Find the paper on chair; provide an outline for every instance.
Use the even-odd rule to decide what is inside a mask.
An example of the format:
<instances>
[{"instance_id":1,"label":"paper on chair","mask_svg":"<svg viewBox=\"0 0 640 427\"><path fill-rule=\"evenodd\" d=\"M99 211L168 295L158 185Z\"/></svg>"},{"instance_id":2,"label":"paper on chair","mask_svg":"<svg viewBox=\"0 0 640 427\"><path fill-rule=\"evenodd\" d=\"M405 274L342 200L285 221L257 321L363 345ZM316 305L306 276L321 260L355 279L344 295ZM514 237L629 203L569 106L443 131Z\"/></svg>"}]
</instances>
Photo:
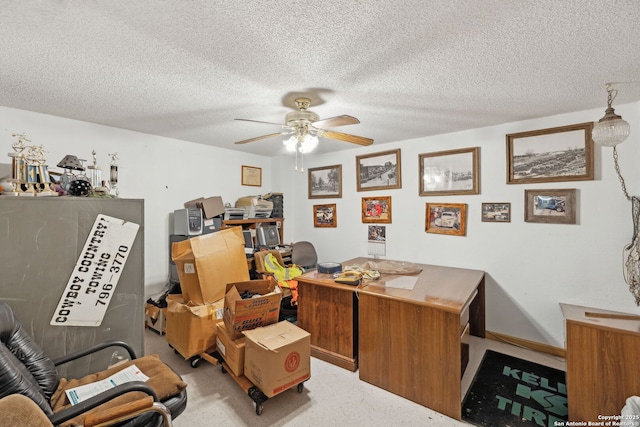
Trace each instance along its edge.
<instances>
[{"instance_id":1,"label":"paper on chair","mask_svg":"<svg viewBox=\"0 0 640 427\"><path fill-rule=\"evenodd\" d=\"M388 287L403 289L408 290L412 290L417 282L419 276L401 276L385 282L385 286Z\"/></svg>"},{"instance_id":2,"label":"paper on chair","mask_svg":"<svg viewBox=\"0 0 640 427\"><path fill-rule=\"evenodd\" d=\"M102 392L115 387L121 384L134 381L139 381L146 382L149 378L140 371L134 364L124 369L103 380L73 388L65 391L66 394L71 404L74 405L101 393Z\"/></svg>"}]
</instances>

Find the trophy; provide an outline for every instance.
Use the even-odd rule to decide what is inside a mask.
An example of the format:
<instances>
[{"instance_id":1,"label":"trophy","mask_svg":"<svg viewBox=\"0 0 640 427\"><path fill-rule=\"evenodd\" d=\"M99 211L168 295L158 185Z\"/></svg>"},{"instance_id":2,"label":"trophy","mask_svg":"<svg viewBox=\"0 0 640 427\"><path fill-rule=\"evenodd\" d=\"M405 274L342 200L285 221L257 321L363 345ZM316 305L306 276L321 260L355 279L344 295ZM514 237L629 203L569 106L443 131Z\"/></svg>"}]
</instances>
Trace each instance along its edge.
<instances>
[{"instance_id":1,"label":"trophy","mask_svg":"<svg viewBox=\"0 0 640 427\"><path fill-rule=\"evenodd\" d=\"M48 171L48 165L44 164L46 163L45 154L44 156L45 151L42 145L35 148L35 152L34 161L37 166L37 174L38 178L37 191L36 196L58 196L58 193L50 186L52 185Z\"/></svg>"},{"instance_id":2,"label":"trophy","mask_svg":"<svg viewBox=\"0 0 640 427\"><path fill-rule=\"evenodd\" d=\"M12 179L10 180L12 187L12 191L2 193L5 195L14 196L18 196L23 193L22 184L26 182L26 177L27 173L26 168L26 161L24 151L26 147L24 143L25 141L30 142L24 133L22 134L12 134L13 137L17 137L19 139L11 145L14 151L15 152L7 154L12 158Z\"/></svg>"},{"instance_id":3,"label":"trophy","mask_svg":"<svg viewBox=\"0 0 640 427\"><path fill-rule=\"evenodd\" d=\"M117 152L112 154L107 154L111 157L110 168L110 175L109 182L111 191L115 191L115 197L119 197L119 189L117 188L118 180L118 166L117 164L118 156Z\"/></svg>"}]
</instances>

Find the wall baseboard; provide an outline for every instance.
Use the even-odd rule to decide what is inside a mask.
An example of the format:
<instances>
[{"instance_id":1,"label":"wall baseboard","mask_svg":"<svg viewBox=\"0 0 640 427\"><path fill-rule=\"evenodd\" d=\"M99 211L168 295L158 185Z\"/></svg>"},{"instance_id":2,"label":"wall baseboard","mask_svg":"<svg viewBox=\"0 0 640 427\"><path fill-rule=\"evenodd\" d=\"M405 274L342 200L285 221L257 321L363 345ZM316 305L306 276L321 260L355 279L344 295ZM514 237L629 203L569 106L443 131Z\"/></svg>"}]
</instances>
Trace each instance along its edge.
<instances>
[{"instance_id":1,"label":"wall baseboard","mask_svg":"<svg viewBox=\"0 0 640 427\"><path fill-rule=\"evenodd\" d=\"M566 359L566 349L539 343L534 341L527 340L491 331L486 331L486 339L490 339L496 341L505 343L521 347L535 351Z\"/></svg>"}]
</instances>

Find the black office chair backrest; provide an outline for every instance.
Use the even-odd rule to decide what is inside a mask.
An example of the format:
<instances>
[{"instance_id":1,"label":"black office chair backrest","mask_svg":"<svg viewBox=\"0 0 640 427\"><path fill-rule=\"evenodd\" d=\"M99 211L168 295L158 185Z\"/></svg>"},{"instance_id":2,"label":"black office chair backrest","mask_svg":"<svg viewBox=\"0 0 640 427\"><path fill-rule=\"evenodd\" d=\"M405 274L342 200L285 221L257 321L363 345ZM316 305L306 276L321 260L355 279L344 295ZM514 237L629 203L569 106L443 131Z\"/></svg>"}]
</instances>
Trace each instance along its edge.
<instances>
[{"instance_id":1,"label":"black office chair backrest","mask_svg":"<svg viewBox=\"0 0 640 427\"><path fill-rule=\"evenodd\" d=\"M315 248L311 242L305 241L300 241L293 243L291 251L291 262L301 267L306 270L315 269L317 266L317 254Z\"/></svg>"},{"instance_id":2,"label":"black office chair backrest","mask_svg":"<svg viewBox=\"0 0 640 427\"><path fill-rule=\"evenodd\" d=\"M32 399L48 415L53 415L49 400L59 384L59 380L56 368L53 362L40 348L26 332L20 322L16 319L10 306L4 302L0 302L0 398L15 393L20 393Z\"/></svg>"}]
</instances>

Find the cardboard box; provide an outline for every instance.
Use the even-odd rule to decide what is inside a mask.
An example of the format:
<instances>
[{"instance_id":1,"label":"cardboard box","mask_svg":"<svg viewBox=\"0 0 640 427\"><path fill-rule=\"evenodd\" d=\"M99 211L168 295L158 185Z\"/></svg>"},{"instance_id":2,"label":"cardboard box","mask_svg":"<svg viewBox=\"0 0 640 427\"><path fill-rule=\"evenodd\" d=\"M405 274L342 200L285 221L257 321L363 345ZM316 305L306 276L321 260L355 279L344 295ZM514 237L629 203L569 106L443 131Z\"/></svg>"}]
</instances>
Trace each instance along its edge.
<instances>
[{"instance_id":1,"label":"cardboard box","mask_svg":"<svg viewBox=\"0 0 640 427\"><path fill-rule=\"evenodd\" d=\"M202 235L172 244L172 259L175 263L183 295L186 301L196 305L209 304L224 298L227 284L233 282L249 280L249 273L244 248L244 239L240 227L232 227L212 234Z\"/></svg>"},{"instance_id":2,"label":"cardboard box","mask_svg":"<svg viewBox=\"0 0 640 427\"><path fill-rule=\"evenodd\" d=\"M148 328L161 335L164 335L166 331L166 308L161 308L153 304L147 303L145 307L145 326Z\"/></svg>"},{"instance_id":3,"label":"cardboard box","mask_svg":"<svg viewBox=\"0 0 640 427\"><path fill-rule=\"evenodd\" d=\"M280 289L274 280L253 280L243 282L229 283L226 288L227 290L224 301L224 321L231 338L236 339L242 337L242 331L278 322L280 306L282 297ZM258 294L262 297L254 297L247 299L243 299L241 295L246 292L254 295Z\"/></svg>"},{"instance_id":4,"label":"cardboard box","mask_svg":"<svg viewBox=\"0 0 640 427\"><path fill-rule=\"evenodd\" d=\"M224 214L225 212L224 202L220 196L215 196L206 198L201 197L184 203L184 208L195 207L200 208L203 212L203 218L212 218Z\"/></svg>"},{"instance_id":5,"label":"cardboard box","mask_svg":"<svg viewBox=\"0 0 640 427\"><path fill-rule=\"evenodd\" d=\"M216 350L223 358L230 370L237 376L242 376L244 372L245 344L246 339L244 336L235 340L230 337L223 322L219 322L217 325L216 346Z\"/></svg>"},{"instance_id":6,"label":"cardboard box","mask_svg":"<svg viewBox=\"0 0 640 427\"><path fill-rule=\"evenodd\" d=\"M287 321L282 321L275 324L246 331L244 375L269 398L309 379L310 375L310 334L306 331Z\"/></svg>"},{"instance_id":7,"label":"cardboard box","mask_svg":"<svg viewBox=\"0 0 640 427\"><path fill-rule=\"evenodd\" d=\"M213 349L215 345L217 330L216 324L222 321L224 302L224 298L212 304L200 305L185 302L182 295L167 295L166 324L166 341L186 359Z\"/></svg>"}]
</instances>

